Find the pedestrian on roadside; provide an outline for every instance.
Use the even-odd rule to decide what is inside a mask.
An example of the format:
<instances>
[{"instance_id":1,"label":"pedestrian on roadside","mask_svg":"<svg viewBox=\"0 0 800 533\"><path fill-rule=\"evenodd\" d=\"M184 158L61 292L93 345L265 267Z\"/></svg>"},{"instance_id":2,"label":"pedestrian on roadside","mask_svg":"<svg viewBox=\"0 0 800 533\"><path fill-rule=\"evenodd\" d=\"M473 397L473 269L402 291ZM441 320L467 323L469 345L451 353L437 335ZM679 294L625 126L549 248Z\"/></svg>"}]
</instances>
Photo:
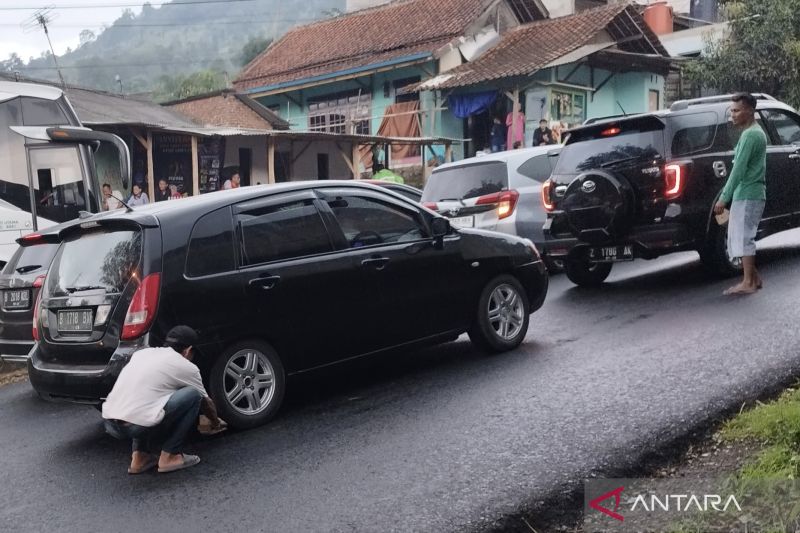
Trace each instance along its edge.
<instances>
[{"instance_id":1,"label":"pedestrian on roadside","mask_svg":"<svg viewBox=\"0 0 800 533\"><path fill-rule=\"evenodd\" d=\"M134 207L132 206L146 205L149 201L147 194L143 192L142 188L140 184L134 183L132 187L132 193L130 197L127 202L129 206Z\"/></svg>"},{"instance_id":2,"label":"pedestrian on roadside","mask_svg":"<svg viewBox=\"0 0 800 533\"><path fill-rule=\"evenodd\" d=\"M227 425L218 417L214 403L205 390L198 367L192 363L193 348L199 337L190 326L180 325L172 328L167 334L163 347L145 348L135 352L127 365L123 368L102 409L106 431L117 439L132 439L132 456L128 474L140 474L156 467L162 474L194 466L200 462L199 456L182 453L185 438L190 429L197 425L200 409L210 419L212 431L224 429Z\"/></svg>"},{"instance_id":3,"label":"pedestrian on roadside","mask_svg":"<svg viewBox=\"0 0 800 533\"><path fill-rule=\"evenodd\" d=\"M734 125L743 131L736 145L733 166L725 186L714 209L716 215L721 215L729 203L730 207L727 236L728 242L728 253L731 258L741 258L743 267L743 281L725 291L725 295L750 294L762 288L763 283L755 263L756 250L755 239L766 201L766 183L765 179L767 139L763 129L755 122L756 98L748 93L737 93L732 97L731 118Z\"/></svg>"},{"instance_id":4,"label":"pedestrian on roadside","mask_svg":"<svg viewBox=\"0 0 800 533\"><path fill-rule=\"evenodd\" d=\"M539 122L539 127L534 131L533 136L533 146L541 146L545 145L552 144L552 132L550 128L548 128L548 121L545 119L541 119Z\"/></svg>"},{"instance_id":5,"label":"pedestrian on roadside","mask_svg":"<svg viewBox=\"0 0 800 533\"><path fill-rule=\"evenodd\" d=\"M113 192L110 184L105 182L102 186L103 195L102 204L102 211L109 211L117 209L121 207L121 203L117 199L112 196Z\"/></svg>"},{"instance_id":6,"label":"pedestrian on roadside","mask_svg":"<svg viewBox=\"0 0 800 533\"><path fill-rule=\"evenodd\" d=\"M223 185L223 189L225 190L239 188L241 179L238 172L232 175L230 179L225 181Z\"/></svg>"},{"instance_id":7,"label":"pedestrian on roadside","mask_svg":"<svg viewBox=\"0 0 800 533\"><path fill-rule=\"evenodd\" d=\"M157 191L156 189L154 201L157 202L165 201L170 199L170 192L167 180L161 177L158 182Z\"/></svg>"},{"instance_id":8,"label":"pedestrian on roadside","mask_svg":"<svg viewBox=\"0 0 800 533\"><path fill-rule=\"evenodd\" d=\"M506 130L499 117L494 117L490 135L491 143L491 152L495 153L505 151Z\"/></svg>"}]
</instances>

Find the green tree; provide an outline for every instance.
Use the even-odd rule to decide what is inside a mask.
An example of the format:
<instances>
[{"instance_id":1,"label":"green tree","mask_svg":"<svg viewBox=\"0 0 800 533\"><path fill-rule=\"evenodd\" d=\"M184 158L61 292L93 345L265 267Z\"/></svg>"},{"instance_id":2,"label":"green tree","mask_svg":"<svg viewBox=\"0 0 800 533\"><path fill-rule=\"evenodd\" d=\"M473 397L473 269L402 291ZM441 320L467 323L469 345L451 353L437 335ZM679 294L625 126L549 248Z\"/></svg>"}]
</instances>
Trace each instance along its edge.
<instances>
[{"instance_id":1,"label":"green tree","mask_svg":"<svg viewBox=\"0 0 800 533\"><path fill-rule=\"evenodd\" d=\"M764 92L786 101L796 107L800 104L800 12L798 0L727 0L723 5L724 14L730 25L728 34L721 41L708 43L704 56L686 66L686 73L693 81L722 92L748 91L753 92Z\"/></svg>"},{"instance_id":2,"label":"green tree","mask_svg":"<svg viewBox=\"0 0 800 533\"><path fill-rule=\"evenodd\" d=\"M257 36L250 39L243 47L239 57L239 63L243 66L249 63L270 46L274 39Z\"/></svg>"}]
</instances>

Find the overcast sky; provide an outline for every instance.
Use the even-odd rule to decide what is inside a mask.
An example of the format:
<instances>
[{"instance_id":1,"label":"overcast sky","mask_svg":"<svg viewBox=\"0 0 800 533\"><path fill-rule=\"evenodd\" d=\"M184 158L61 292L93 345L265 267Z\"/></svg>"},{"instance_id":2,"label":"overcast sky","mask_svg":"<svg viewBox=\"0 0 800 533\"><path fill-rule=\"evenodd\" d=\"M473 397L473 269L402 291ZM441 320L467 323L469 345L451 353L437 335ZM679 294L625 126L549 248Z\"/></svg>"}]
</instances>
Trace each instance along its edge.
<instances>
[{"instance_id":1,"label":"overcast sky","mask_svg":"<svg viewBox=\"0 0 800 533\"><path fill-rule=\"evenodd\" d=\"M26 61L32 56L37 57L49 47L44 33L40 28L33 30L23 30L23 25L39 9L46 6L55 6L50 12L53 22L48 26L56 53L61 56L68 47L75 48L79 45L79 34L84 28L99 33L103 24L110 25L121 15L126 6L137 3L136 0L0 0L0 59L5 60L13 51ZM130 7L138 15L141 11L141 7ZM155 8L162 2L150 1Z\"/></svg>"}]
</instances>

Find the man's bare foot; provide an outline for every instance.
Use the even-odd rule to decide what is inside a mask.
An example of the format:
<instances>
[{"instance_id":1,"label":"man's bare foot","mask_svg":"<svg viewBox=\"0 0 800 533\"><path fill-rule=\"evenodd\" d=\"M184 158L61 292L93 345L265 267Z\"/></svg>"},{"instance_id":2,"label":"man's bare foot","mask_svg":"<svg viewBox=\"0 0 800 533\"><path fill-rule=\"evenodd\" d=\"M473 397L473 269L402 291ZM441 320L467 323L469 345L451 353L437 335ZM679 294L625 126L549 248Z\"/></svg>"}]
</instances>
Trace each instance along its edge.
<instances>
[{"instance_id":1,"label":"man's bare foot","mask_svg":"<svg viewBox=\"0 0 800 533\"><path fill-rule=\"evenodd\" d=\"M723 294L726 295L737 295L752 294L758 290L758 286L755 284L746 284L742 282L738 284L725 290Z\"/></svg>"},{"instance_id":2,"label":"man's bare foot","mask_svg":"<svg viewBox=\"0 0 800 533\"><path fill-rule=\"evenodd\" d=\"M131 463L128 472L132 474L141 473L151 469L157 465L157 456L145 452L135 451L132 455Z\"/></svg>"}]
</instances>

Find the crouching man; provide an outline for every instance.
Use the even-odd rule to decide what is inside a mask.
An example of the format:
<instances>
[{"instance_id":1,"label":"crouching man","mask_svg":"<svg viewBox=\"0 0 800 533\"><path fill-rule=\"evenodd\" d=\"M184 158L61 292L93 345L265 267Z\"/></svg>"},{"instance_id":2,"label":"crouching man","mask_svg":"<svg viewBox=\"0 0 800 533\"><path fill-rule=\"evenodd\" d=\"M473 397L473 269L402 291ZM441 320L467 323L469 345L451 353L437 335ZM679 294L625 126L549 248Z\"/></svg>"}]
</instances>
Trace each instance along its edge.
<instances>
[{"instance_id":1,"label":"crouching man","mask_svg":"<svg viewBox=\"0 0 800 533\"><path fill-rule=\"evenodd\" d=\"M139 474L158 466L158 472L171 472L193 466L200 462L200 457L182 453L185 437L192 427L196 426L200 409L210 419L212 430L220 430L225 424L218 416L213 402L205 390L198 367L191 362L193 347L199 337L191 327L181 325L173 328L167 334L164 347L143 349L134 353L130 361L122 370L102 409L102 414L107 432L118 439L132 439L132 458L128 474Z\"/></svg>"}]
</instances>

